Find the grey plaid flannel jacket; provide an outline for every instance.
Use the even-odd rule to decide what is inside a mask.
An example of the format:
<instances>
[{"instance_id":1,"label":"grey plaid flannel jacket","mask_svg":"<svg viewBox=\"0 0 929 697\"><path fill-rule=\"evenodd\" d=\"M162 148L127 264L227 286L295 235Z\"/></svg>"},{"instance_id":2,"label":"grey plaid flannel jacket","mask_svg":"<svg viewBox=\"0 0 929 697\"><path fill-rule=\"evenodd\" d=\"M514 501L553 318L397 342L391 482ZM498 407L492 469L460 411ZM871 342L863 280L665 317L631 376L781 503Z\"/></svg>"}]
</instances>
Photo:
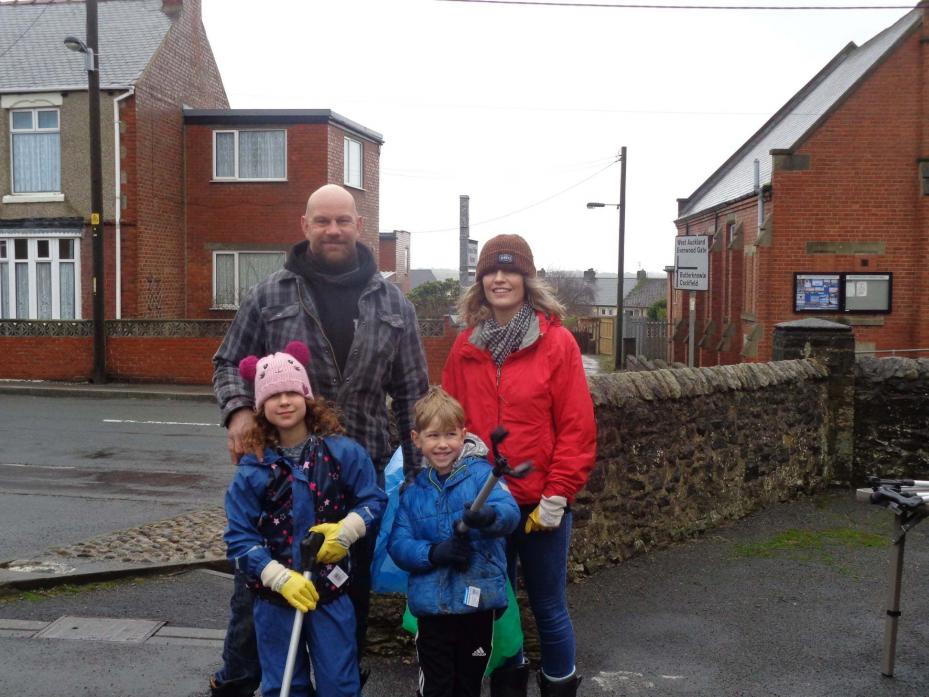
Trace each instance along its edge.
<instances>
[{"instance_id":1,"label":"grey plaid flannel jacket","mask_svg":"<svg viewBox=\"0 0 929 697\"><path fill-rule=\"evenodd\" d=\"M311 355L308 371L313 392L336 404L341 409L347 434L366 448L378 469L383 468L390 456L386 395L390 395L404 451L404 468L408 471L417 466L410 437L413 405L428 389L427 367L414 308L397 287L374 274L360 296L355 334L343 374L339 369L330 344L322 329L317 310L305 279L283 268L256 285L243 301L214 359L213 388L220 406L224 426L235 409L254 406L252 386L239 375L239 360L249 355L261 357L283 349L290 340L306 342Z\"/></svg>"}]
</instances>

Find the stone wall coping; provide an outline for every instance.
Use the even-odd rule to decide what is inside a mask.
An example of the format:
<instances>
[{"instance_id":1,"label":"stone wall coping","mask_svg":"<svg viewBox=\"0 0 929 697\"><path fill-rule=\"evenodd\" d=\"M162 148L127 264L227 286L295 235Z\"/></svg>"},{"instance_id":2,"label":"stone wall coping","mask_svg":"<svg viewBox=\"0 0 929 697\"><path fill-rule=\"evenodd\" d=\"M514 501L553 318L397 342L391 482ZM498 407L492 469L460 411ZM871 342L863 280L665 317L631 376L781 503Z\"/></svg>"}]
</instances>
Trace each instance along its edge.
<instances>
[{"instance_id":1,"label":"stone wall coping","mask_svg":"<svg viewBox=\"0 0 929 697\"><path fill-rule=\"evenodd\" d=\"M597 374L588 377L588 383L595 406L621 407L631 403L675 400L731 391L756 391L775 385L825 379L829 373L827 368L814 358L763 363L749 363L697 368L684 368ZM929 372L929 359L918 359L925 364L922 369ZM915 359L902 359L915 363Z\"/></svg>"},{"instance_id":2,"label":"stone wall coping","mask_svg":"<svg viewBox=\"0 0 929 697\"><path fill-rule=\"evenodd\" d=\"M866 356L857 358L855 367L856 379L863 379L870 382L881 382L892 379L916 380L929 378L929 358L910 358L893 356L880 358L876 357Z\"/></svg>"}]
</instances>

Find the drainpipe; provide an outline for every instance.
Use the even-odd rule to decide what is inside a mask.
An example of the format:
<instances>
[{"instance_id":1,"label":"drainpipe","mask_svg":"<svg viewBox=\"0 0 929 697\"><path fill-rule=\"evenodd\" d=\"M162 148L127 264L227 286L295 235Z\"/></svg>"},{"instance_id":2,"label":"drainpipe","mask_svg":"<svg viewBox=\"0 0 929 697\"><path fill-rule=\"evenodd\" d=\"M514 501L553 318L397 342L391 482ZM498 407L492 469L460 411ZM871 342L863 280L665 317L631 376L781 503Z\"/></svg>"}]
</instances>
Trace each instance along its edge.
<instances>
[{"instance_id":1,"label":"drainpipe","mask_svg":"<svg viewBox=\"0 0 929 697\"><path fill-rule=\"evenodd\" d=\"M759 235L764 222L764 205L763 194L760 179L760 161L756 158L754 161L754 190L758 198L757 205L758 219L757 223L758 227L758 233Z\"/></svg>"},{"instance_id":2,"label":"drainpipe","mask_svg":"<svg viewBox=\"0 0 929 697\"><path fill-rule=\"evenodd\" d=\"M115 183L114 217L115 237L115 319L122 319L121 314L121 158L120 133L119 102L134 94L134 87L113 100L114 145L115 175L114 179Z\"/></svg>"}]
</instances>

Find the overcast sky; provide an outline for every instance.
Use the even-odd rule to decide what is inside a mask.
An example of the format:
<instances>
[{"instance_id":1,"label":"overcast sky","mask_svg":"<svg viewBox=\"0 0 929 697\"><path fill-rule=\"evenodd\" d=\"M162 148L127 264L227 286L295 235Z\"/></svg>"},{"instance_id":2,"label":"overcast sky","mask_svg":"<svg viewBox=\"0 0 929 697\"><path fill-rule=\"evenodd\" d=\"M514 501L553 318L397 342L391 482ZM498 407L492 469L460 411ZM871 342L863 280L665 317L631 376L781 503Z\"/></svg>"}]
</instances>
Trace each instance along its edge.
<instances>
[{"instance_id":1,"label":"overcast sky","mask_svg":"<svg viewBox=\"0 0 929 697\"><path fill-rule=\"evenodd\" d=\"M587 210L586 201L619 202L620 165L614 162L621 145L628 146L625 270L657 272L672 263L676 198L688 196L802 86L851 40L859 45L901 17L907 10L803 11L638 9L512 5L424 0L203 0L204 23L233 108L328 108L382 134L380 230L411 230L413 268L458 268L458 195L470 195L471 237L482 242L499 233L520 233L531 243L538 268L617 270L617 209ZM740 0L699 0L699 5L904 5L898 0ZM654 0L654 4L692 4L685 0Z\"/></svg>"}]
</instances>

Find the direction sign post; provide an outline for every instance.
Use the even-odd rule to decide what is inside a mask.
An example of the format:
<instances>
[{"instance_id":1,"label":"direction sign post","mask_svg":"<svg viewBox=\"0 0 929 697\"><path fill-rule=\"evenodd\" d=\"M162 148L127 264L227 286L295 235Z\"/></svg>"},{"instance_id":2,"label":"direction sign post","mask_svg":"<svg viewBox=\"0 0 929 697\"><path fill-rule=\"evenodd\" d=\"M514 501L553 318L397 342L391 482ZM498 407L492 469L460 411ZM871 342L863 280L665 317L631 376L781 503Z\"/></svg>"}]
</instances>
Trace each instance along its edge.
<instances>
[{"instance_id":1,"label":"direction sign post","mask_svg":"<svg viewBox=\"0 0 929 697\"><path fill-rule=\"evenodd\" d=\"M707 235L685 235L676 237L675 264L675 276L674 289L689 291L689 313L688 364L690 368L694 366L696 318L696 291L708 291L708 260L711 237Z\"/></svg>"}]
</instances>

